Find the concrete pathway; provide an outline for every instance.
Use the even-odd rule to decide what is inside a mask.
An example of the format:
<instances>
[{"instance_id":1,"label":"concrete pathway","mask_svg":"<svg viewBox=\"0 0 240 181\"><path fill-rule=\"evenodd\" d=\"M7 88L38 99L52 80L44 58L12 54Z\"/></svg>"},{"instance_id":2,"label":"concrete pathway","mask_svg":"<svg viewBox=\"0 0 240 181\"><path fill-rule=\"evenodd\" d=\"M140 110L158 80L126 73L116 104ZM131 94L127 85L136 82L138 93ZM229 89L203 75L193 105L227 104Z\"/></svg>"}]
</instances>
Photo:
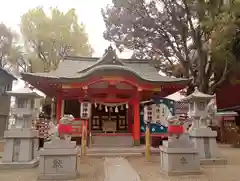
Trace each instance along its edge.
<instances>
[{"instance_id":1,"label":"concrete pathway","mask_svg":"<svg viewBox=\"0 0 240 181\"><path fill-rule=\"evenodd\" d=\"M132 167L128 161L128 160L122 157L114 157L112 158L105 158L104 161L104 165L105 177L104 181L141 181L141 180L138 174Z\"/></svg>"}]
</instances>

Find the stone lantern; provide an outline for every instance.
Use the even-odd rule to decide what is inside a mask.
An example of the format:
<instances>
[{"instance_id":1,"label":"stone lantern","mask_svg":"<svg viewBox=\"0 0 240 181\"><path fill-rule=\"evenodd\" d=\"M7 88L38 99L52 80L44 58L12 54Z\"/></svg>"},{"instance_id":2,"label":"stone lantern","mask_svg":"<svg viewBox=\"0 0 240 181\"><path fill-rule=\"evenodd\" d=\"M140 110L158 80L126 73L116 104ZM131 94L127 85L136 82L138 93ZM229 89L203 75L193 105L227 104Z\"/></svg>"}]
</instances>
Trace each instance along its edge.
<instances>
[{"instance_id":1,"label":"stone lantern","mask_svg":"<svg viewBox=\"0 0 240 181\"><path fill-rule=\"evenodd\" d=\"M194 92L190 95L185 98L184 97L184 101L187 101L189 104L189 109L188 114L189 118L194 118L199 120L204 117L204 118L208 116L207 106L209 102L213 97L214 99L214 95L211 95L205 94L199 91L197 87L196 87Z\"/></svg>"},{"instance_id":2,"label":"stone lantern","mask_svg":"<svg viewBox=\"0 0 240 181\"><path fill-rule=\"evenodd\" d=\"M15 91L13 91L7 92L8 95L16 97L15 98L15 104L13 116L15 117L15 123L13 126L13 128L32 128L32 120L36 118L37 110L36 112L35 105L36 99L43 98L35 92L34 92L29 88L23 88Z\"/></svg>"},{"instance_id":3,"label":"stone lantern","mask_svg":"<svg viewBox=\"0 0 240 181\"><path fill-rule=\"evenodd\" d=\"M227 161L219 157L218 147L216 142L217 132L208 127L208 119L212 119L209 116L208 108L208 104L211 99L215 97L212 95L205 94L201 92L196 88L195 87L195 91L184 99L184 101L188 101L189 105L189 111L188 113L189 117L192 121L192 125L190 129L189 130L189 134L191 139L195 144L195 146L199 152L200 159L202 164L225 164L226 162Z\"/></svg>"},{"instance_id":4,"label":"stone lantern","mask_svg":"<svg viewBox=\"0 0 240 181\"><path fill-rule=\"evenodd\" d=\"M7 95L15 97L15 107L13 115L15 118L15 123L10 129L5 131L4 135L5 141L4 151L2 161L0 167L7 168L12 167L23 168L30 167L30 168L38 165L37 153L38 145L38 131L32 127L32 121L36 118L35 99L42 97L34 92L29 88L26 87L21 89L6 92Z\"/></svg>"}]
</instances>

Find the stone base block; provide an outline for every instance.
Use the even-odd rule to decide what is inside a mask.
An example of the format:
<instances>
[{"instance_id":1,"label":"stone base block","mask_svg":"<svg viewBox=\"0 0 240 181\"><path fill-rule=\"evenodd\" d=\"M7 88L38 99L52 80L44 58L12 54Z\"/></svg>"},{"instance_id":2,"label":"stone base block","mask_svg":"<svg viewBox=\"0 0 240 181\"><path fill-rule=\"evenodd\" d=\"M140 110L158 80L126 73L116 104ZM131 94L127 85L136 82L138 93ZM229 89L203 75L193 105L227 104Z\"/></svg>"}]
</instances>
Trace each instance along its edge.
<instances>
[{"instance_id":1,"label":"stone base block","mask_svg":"<svg viewBox=\"0 0 240 181\"><path fill-rule=\"evenodd\" d=\"M73 173L71 174L52 174L54 175L50 174L42 174L38 175L37 180L74 180L78 178L79 177L79 173Z\"/></svg>"},{"instance_id":2,"label":"stone base block","mask_svg":"<svg viewBox=\"0 0 240 181\"><path fill-rule=\"evenodd\" d=\"M193 142L189 139L188 135L181 135L178 139L174 138L170 138L169 141L165 141L163 142L163 146L160 146L160 167L162 168L163 172L167 174L168 175L189 175L193 174L194 175L203 173L200 170L200 160L199 155L197 150L194 146Z\"/></svg>"},{"instance_id":3,"label":"stone base block","mask_svg":"<svg viewBox=\"0 0 240 181\"><path fill-rule=\"evenodd\" d=\"M163 152L166 150L159 148L161 149L160 156L161 167L164 173L165 173L168 175L186 175L193 174L193 175L197 174L201 174L200 167L200 161L197 152L188 152L186 150L184 154L183 150L181 153L179 148L178 151L174 153L172 151L174 150L172 150L169 152Z\"/></svg>"},{"instance_id":4,"label":"stone base block","mask_svg":"<svg viewBox=\"0 0 240 181\"><path fill-rule=\"evenodd\" d=\"M202 171L200 170L192 170L188 171L168 171L170 172L163 171L162 173L168 176L177 176L192 175L198 175L202 174Z\"/></svg>"},{"instance_id":5,"label":"stone base block","mask_svg":"<svg viewBox=\"0 0 240 181\"><path fill-rule=\"evenodd\" d=\"M217 136L217 132L212 130L211 128L207 127L205 128L198 128L193 130L189 132L191 138L192 137L209 137L207 138L211 137L216 138Z\"/></svg>"},{"instance_id":6,"label":"stone base block","mask_svg":"<svg viewBox=\"0 0 240 181\"><path fill-rule=\"evenodd\" d=\"M15 128L8 130L7 129L4 133L4 137L5 139L8 138L8 139L12 138L16 139L14 138L34 138L39 136L39 132L35 129L27 128L22 129Z\"/></svg>"},{"instance_id":7,"label":"stone base block","mask_svg":"<svg viewBox=\"0 0 240 181\"><path fill-rule=\"evenodd\" d=\"M213 159L214 158L210 159L201 159L200 162L201 165L226 165L227 163L227 159L223 158L217 158Z\"/></svg>"},{"instance_id":8,"label":"stone base block","mask_svg":"<svg viewBox=\"0 0 240 181\"><path fill-rule=\"evenodd\" d=\"M221 154L220 154L216 140L216 135L217 135L216 131L213 131L209 128L201 128L194 130L190 133L190 137L191 139L195 144L195 146L199 152L200 160L209 160L207 161L203 161L208 163L213 161L210 160L220 160L217 158L221 158Z\"/></svg>"},{"instance_id":9,"label":"stone base block","mask_svg":"<svg viewBox=\"0 0 240 181\"><path fill-rule=\"evenodd\" d=\"M78 159L79 148L76 146L76 142L69 142L65 140L52 140L52 141L45 144L43 149L39 151L40 158L39 171L38 180L72 180L77 178L79 174L78 173L78 163L77 165Z\"/></svg>"},{"instance_id":10,"label":"stone base block","mask_svg":"<svg viewBox=\"0 0 240 181\"><path fill-rule=\"evenodd\" d=\"M39 158L37 158L29 162L0 162L0 169L25 169L34 168L38 166L39 164Z\"/></svg>"}]
</instances>

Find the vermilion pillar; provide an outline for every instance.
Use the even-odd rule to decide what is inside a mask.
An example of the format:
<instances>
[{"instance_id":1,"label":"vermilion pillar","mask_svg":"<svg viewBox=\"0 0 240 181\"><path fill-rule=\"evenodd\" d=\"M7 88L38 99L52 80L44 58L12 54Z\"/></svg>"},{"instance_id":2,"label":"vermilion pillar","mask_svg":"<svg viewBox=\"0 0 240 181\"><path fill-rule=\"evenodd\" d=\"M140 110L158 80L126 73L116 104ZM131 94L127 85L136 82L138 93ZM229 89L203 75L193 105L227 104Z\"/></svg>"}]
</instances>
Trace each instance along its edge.
<instances>
[{"instance_id":1,"label":"vermilion pillar","mask_svg":"<svg viewBox=\"0 0 240 181\"><path fill-rule=\"evenodd\" d=\"M139 100L137 97L133 102L133 107L134 117L133 132L134 145L140 145L140 109Z\"/></svg>"},{"instance_id":2,"label":"vermilion pillar","mask_svg":"<svg viewBox=\"0 0 240 181\"><path fill-rule=\"evenodd\" d=\"M133 133L132 129L133 119L133 111L132 106L129 105L129 107L127 111L128 126L128 131L129 133Z\"/></svg>"},{"instance_id":3,"label":"vermilion pillar","mask_svg":"<svg viewBox=\"0 0 240 181\"><path fill-rule=\"evenodd\" d=\"M58 123L61 118L62 114L62 93L60 92L58 92L56 98L56 118Z\"/></svg>"}]
</instances>

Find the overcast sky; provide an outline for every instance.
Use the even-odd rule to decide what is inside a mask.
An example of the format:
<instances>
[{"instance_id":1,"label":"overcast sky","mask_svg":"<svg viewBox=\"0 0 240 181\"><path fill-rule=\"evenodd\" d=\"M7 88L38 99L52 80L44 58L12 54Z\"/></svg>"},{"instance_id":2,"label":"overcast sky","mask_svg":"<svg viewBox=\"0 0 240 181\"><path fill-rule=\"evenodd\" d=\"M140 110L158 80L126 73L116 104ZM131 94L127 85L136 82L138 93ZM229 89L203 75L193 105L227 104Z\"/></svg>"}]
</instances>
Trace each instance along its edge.
<instances>
[{"instance_id":1,"label":"overcast sky","mask_svg":"<svg viewBox=\"0 0 240 181\"><path fill-rule=\"evenodd\" d=\"M30 9L38 6L42 6L46 9L53 7L58 7L61 11L66 11L71 8L75 8L79 17L79 20L85 24L87 33L89 34L89 39L90 43L94 49L94 56L101 56L106 48L111 44L105 40L104 41L102 34L105 28L104 22L103 22L101 14L101 8L105 7L107 4L111 4L111 0L5 0L0 7L0 21L13 28L14 29L18 29L20 21L21 15L28 11ZM120 56L124 57L129 57L129 52Z\"/></svg>"}]
</instances>

